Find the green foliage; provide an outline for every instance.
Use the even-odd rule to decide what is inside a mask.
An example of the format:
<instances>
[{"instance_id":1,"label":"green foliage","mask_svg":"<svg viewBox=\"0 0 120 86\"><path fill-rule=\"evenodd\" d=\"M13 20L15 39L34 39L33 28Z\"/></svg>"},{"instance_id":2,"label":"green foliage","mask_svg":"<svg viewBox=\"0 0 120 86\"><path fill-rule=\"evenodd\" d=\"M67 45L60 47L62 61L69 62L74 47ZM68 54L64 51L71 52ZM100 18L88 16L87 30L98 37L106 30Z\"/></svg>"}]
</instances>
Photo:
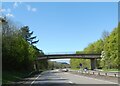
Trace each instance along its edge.
<instances>
[{"instance_id":1,"label":"green foliage","mask_svg":"<svg viewBox=\"0 0 120 86\"><path fill-rule=\"evenodd\" d=\"M85 48L84 51L84 52L89 53L101 53L102 50L103 52L103 44L104 46L103 41L101 38L100 40L98 40L95 42L88 45L89 46Z\"/></svg>"},{"instance_id":2,"label":"green foliage","mask_svg":"<svg viewBox=\"0 0 120 86\"><path fill-rule=\"evenodd\" d=\"M118 64L119 64L118 59L119 61L118 56L118 28L115 28L107 38L106 36L106 39L104 41L104 48L105 56L106 57L102 58L101 62L101 66L102 66L109 69L114 68L118 68L119 67Z\"/></svg>"},{"instance_id":3,"label":"green foliage","mask_svg":"<svg viewBox=\"0 0 120 86\"><path fill-rule=\"evenodd\" d=\"M109 32L105 31L103 32L102 36L103 38L96 41L90 44L85 48L83 52L78 51L75 53L101 53L103 50L105 54L103 58L102 56L102 59L97 60L97 68L103 68L112 69L116 69L120 66L119 59L120 49L118 53L118 49L120 46L120 42L117 41L119 41L118 38L120 38L120 35L117 33L120 32L120 22L118 26L118 27L113 29L113 30L109 35ZM89 60L79 59L71 59L70 62L72 68L76 68L80 65L78 64L81 63L83 64L83 66L89 67L90 63L90 62ZM119 32L118 30L119 28Z\"/></svg>"},{"instance_id":4,"label":"green foliage","mask_svg":"<svg viewBox=\"0 0 120 86\"><path fill-rule=\"evenodd\" d=\"M39 60L38 63L39 70L44 70L48 69L48 63L47 59L43 59L45 60Z\"/></svg>"},{"instance_id":5,"label":"green foliage","mask_svg":"<svg viewBox=\"0 0 120 86\"><path fill-rule=\"evenodd\" d=\"M15 81L19 81L30 74L32 72L30 71L21 71L23 72L19 71L3 71L2 74L2 84L10 84L10 83Z\"/></svg>"},{"instance_id":6,"label":"green foliage","mask_svg":"<svg viewBox=\"0 0 120 86\"><path fill-rule=\"evenodd\" d=\"M70 65L72 69L80 68L80 64L79 66L80 62L82 64L82 68L86 68L84 67L90 68L90 60L88 59L71 59L70 61Z\"/></svg>"},{"instance_id":7,"label":"green foliage","mask_svg":"<svg viewBox=\"0 0 120 86\"><path fill-rule=\"evenodd\" d=\"M29 33L29 29L28 28L26 29L25 27L25 32L24 30L21 34L21 30L20 30L13 24L11 24L11 22L5 18L3 18L2 21L2 31L3 29L2 34L2 65L3 70L14 70L19 71L20 69L20 71L24 70L28 71L29 70L33 70L34 68L34 62L38 55L42 53L36 46L32 45L32 43L29 43L28 39L30 39L32 34L33 34L33 32ZM32 40L37 37L32 37L31 41Z\"/></svg>"},{"instance_id":8,"label":"green foliage","mask_svg":"<svg viewBox=\"0 0 120 86\"><path fill-rule=\"evenodd\" d=\"M25 40L29 42L31 44L35 44L40 40L34 41L32 40L36 39L36 36L32 37L31 37L33 33L33 30L31 33L28 26L24 26L20 29L21 33L21 34Z\"/></svg>"},{"instance_id":9,"label":"green foliage","mask_svg":"<svg viewBox=\"0 0 120 86\"><path fill-rule=\"evenodd\" d=\"M120 72L120 23L119 21L118 28L118 63L117 61L118 64L118 68Z\"/></svg>"}]
</instances>

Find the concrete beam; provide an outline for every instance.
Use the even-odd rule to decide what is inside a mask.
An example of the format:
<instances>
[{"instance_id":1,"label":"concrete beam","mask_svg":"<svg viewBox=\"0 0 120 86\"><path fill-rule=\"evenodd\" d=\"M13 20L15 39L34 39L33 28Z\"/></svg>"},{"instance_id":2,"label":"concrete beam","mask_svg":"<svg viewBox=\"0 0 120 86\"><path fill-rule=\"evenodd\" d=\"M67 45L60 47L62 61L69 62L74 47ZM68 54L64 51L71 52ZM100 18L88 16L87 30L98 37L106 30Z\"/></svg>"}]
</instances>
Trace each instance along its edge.
<instances>
[{"instance_id":1,"label":"concrete beam","mask_svg":"<svg viewBox=\"0 0 120 86\"><path fill-rule=\"evenodd\" d=\"M50 55L43 55L38 57L37 60L46 59L67 59L68 57L68 59L72 58L76 58L76 59L80 58L85 59L92 59L93 58L100 59L101 57L100 58L101 54L52 54Z\"/></svg>"}]
</instances>

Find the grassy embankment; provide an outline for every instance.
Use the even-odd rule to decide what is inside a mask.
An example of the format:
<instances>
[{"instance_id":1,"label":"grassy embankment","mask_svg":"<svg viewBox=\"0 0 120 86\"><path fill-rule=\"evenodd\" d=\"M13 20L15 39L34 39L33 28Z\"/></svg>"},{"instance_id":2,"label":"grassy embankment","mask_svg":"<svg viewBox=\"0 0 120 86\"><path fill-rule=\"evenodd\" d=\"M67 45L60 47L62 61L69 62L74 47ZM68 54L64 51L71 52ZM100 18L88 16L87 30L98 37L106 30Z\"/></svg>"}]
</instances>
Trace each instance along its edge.
<instances>
[{"instance_id":1,"label":"grassy embankment","mask_svg":"<svg viewBox=\"0 0 120 86\"><path fill-rule=\"evenodd\" d=\"M31 72L31 71L26 72L22 72L18 71L20 72L16 71L3 71L2 74L2 82L3 84L7 84L13 82L18 81L29 75Z\"/></svg>"},{"instance_id":2,"label":"grassy embankment","mask_svg":"<svg viewBox=\"0 0 120 86\"><path fill-rule=\"evenodd\" d=\"M102 69L103 71L108 72L112 71L113 72L118 72L119 71L120 73L120 70L116 69Z\"/></svg>"},{"instance_id":3,"label":"grassy embankment","mask_svg":"<svg viewBox=\"0 0 120 86\"><path fill-rule=\"evenodd\" d=\"M10 84L8 83L19 81L26 77L34 76L35 74L39 74L44 71L46 71L45 68L44 70L34 71L3 71L2 74L2 83L5 84Z\"/></svg>"}]
</instances>

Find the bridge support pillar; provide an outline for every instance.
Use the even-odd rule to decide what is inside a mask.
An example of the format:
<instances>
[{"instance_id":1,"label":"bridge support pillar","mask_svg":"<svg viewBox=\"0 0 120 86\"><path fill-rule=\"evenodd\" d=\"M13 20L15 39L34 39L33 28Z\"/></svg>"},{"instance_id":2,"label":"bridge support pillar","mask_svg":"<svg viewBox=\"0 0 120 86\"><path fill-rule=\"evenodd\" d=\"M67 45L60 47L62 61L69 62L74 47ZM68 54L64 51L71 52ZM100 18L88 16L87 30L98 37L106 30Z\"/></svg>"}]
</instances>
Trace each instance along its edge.
<instances>
[{"instance_id":1,"label":"bridge support pillar","mask_svg":"<svg viewBox=\"0 0 120 86\"><path fill-rule=\"evenodd\" d=\"M90 59L91 61L91 70L94 70L96 67L96 59Z\"/></svg>"},{"instance_id":2,"label":"bridge support pillar","mask_svg":"<svg viewBox=\"0 0 120 86\"><path fill-rule=\"evenodd\" d=\"M35 61L35 70L38 71L39 71L38 61Z\"/></svg>"}]
</instances>

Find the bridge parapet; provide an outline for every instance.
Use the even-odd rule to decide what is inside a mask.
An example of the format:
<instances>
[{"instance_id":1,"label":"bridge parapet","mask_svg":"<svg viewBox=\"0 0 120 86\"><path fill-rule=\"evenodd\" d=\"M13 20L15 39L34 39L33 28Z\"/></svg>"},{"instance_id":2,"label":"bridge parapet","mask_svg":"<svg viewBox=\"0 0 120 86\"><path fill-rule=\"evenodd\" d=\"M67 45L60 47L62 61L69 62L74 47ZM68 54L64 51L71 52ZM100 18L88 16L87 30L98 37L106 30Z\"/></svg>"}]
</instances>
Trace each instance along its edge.
<instances>
[{"instance_id":1,"label":"bridge parapet","mask_svg":"<svg viewBox=\"0 0 120 86\"><path fill-rule=\"evenodd\" d=\"M44 54L47 55L51 55L56 54L54 55L59 54L76 54L76 52L72 51L70 52L48 52Z\"/></svg>"},{"instance_id":2,"label":"bridge parapet","mask_svg":"<svg viewBox=\"0 0 120 86\"><path fill-rule=\"evenodd\" d=\"M43 59L64 59L68 58L68 59L72 58L76 58L89 59L100 59L101 58L101 54L51 54L47 55L42 55L38 57L38 60Z\"/></svg>"}]
</instances>

